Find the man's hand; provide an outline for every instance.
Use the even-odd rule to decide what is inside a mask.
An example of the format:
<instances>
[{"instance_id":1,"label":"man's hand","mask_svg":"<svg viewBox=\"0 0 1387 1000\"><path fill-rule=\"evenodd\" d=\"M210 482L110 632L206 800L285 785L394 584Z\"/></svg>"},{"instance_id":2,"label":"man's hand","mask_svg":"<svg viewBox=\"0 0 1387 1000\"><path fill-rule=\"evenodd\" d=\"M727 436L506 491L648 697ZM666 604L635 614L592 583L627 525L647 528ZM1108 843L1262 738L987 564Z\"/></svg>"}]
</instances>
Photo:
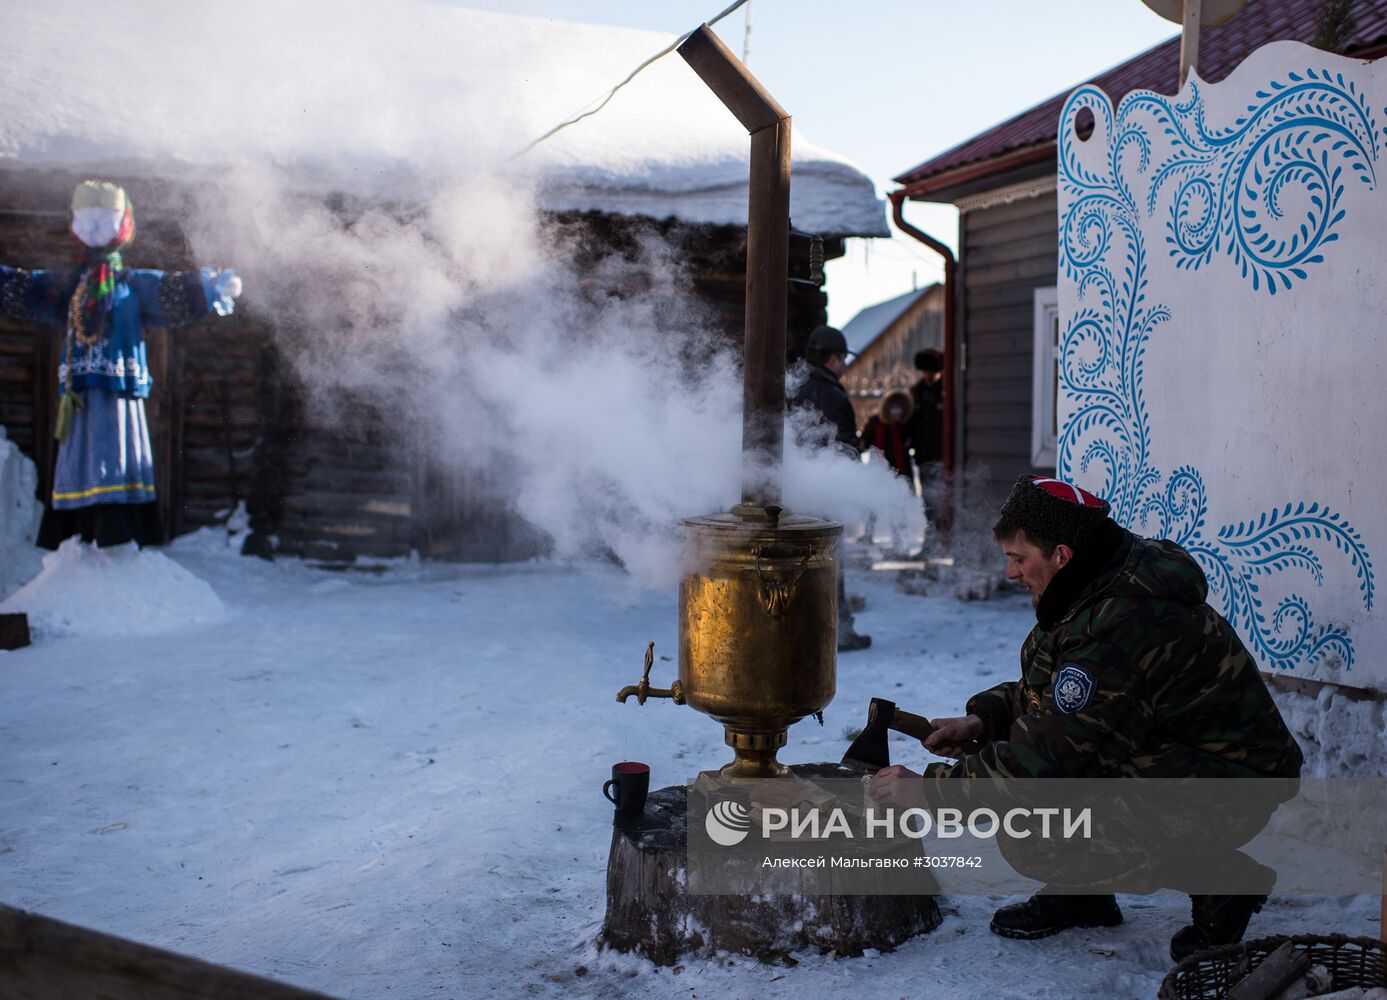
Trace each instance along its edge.
<instances>
[{"instance_id":1,"label":"man's hand","mask_svg":"<svg viewBox=\"0 0 1387 1000\"><path fill-rule=\"evenodd\" d=\"M922 776L901 765L892 765L878 771L871 780L868 790L870 795L878 802L903 808L924 807L925 802Z\"/></svg>"},{"instance_id":2,"label":"man's hand","mask_svg":"<svg viewBox=\"0 0 1387 1000\"><path fill-rule=\"evenodd\" d=\"M984 735L985 727L983 721L978 715L971 714L963 717L944 718L932 720L938 728L922 742L924 748L938 755L957 759L965 756L967 751L964 745L967 741L980 739Z\"/></svg>"}]
</instances>

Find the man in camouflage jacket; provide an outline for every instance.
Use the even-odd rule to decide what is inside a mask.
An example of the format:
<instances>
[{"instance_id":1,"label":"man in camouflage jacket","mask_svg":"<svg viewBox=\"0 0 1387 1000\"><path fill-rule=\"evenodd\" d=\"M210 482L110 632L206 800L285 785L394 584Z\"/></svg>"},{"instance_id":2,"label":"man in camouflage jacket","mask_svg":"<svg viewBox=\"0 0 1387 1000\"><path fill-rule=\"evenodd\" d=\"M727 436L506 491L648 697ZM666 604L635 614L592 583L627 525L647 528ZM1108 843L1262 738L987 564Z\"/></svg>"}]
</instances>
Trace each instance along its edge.
<instances>
[{"instance_id":1,"label":"man in camouflage jacket","mask_svg":"<svg viewBox=\"0 0 1387 1000\"><path fill-rule=\"evenodd\" d=\"M940 720L924 746L958 762L927 767L925 798L937 798L954 778L1297 778L1303 759L1251 657L1229 623L1206 603L1207 582L1196 561L1176 543L1137 537L1108 518L1109 504L1066 482L1027 475L1018 479L993 531L1008 560L1007 576L1031 592L1038 620L1021 650L1021 677L971 697L963 717ZM1275 875L1235 849L1259 832L1289 783L1275 782L1276 797L1260 815L1206 817L1205 830L1191 830L1185 844L1202 838L1211 852L1205 860L1215 869L1241 866L1253 882L1266 879L1256 895L1192 895L1192 924L1175 935L1170 948L1177 960L1200 948L1240 940ZM1113 926L1123 919L1114 897L1066 895L1042 891L1026 901L1001 908L992 920L992 931L1010 937L1043 937L1072 926ZM888 801L908 796L896 783L917 778L905 768L893 767L874 778L873 793ZM1147 847L1179 836L1180 817L1159 816L1149 832ZM1155 883L1181 887L1169 871Z\"/></svg>"}]
</instances>

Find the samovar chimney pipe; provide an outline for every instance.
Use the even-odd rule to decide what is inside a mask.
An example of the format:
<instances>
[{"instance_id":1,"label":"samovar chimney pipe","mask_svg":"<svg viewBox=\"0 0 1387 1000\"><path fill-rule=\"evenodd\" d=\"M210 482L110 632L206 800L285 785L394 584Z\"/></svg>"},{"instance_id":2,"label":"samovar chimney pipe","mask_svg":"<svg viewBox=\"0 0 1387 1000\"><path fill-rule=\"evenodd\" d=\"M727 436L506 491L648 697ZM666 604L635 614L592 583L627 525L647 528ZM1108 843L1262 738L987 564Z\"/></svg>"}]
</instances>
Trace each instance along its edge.
<instances>
[{"instance_id":1,"label":"samovar chimney pipe","mask_svg":"<svg viewBox=\"0 0 1387 1000\"><path fill-rule=\"evenodd\" d=\"M783 460L791 144L791 118L708 26L703 24L680 45L678 52L749 133L751 142L746 260L746 299L744 329L744 397L742 451L742 508L778 507L781 503L781 468Z\"/></svg>"}]
</instances>

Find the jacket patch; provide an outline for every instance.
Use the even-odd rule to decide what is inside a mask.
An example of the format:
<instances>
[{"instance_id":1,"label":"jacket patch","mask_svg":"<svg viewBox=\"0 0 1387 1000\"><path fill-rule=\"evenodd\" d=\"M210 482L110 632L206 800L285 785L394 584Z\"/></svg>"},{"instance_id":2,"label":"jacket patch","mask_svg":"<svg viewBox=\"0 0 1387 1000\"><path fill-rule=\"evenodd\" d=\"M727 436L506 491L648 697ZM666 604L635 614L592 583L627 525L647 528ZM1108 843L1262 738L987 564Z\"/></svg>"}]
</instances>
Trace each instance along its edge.
<instances>
[{"instance_id":1,"label":"jacket patch","mask_svg":"<svg viewBox=\"0 0 1387 1000\"><path fill-rule=\"evenodd\" d=\"M1053 696L1057 708L1061 713L1070 714L1081 710L1088 705L1096 685L1087 670L1075 663L1065 663L1056 675L1053 687Z\"/></svg>"}]
</instances>

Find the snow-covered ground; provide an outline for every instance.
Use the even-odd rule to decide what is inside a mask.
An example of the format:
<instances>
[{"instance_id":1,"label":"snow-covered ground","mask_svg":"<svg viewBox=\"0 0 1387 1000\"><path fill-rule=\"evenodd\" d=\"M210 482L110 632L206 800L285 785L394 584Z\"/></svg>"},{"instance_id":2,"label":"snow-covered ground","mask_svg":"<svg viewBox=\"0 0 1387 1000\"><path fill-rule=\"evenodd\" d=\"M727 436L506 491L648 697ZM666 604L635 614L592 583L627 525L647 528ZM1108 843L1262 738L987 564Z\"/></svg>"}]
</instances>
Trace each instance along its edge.
<instances>
[{"instance_id":1,"label":"snow-covered ground","mask_svg":"<svg viewBox=\"0 0 1387 1000\"><path fill-rule=\"evenodd\" d=\"M681 783L728 756L715 722L667 702L617 704L615 690L638 679L646 641L656 641L658 686L674 676L675 597L634 589L619 573L543 563L492 567L402 563L374 576L238 558L215 533L205 532L167 550L177 563L209 584L226 608L221 621L154 635L50 637L0 660L0 901L344 997L628 996L633 997L1152 997L1168 966L1167 940L1189 915L1185 896L1123 897L1127 923L1115 930L1073 931L1037 943L999 939L985 925L999 898L949 898L942 926L892 953L845 960L805 952L794 967L730 958L663 970L635 957L596 952L592 942L602 916L611 809L599 790L614 760L648 760L656 786ZM1022 595L975 603L901 593L891 573L855 569L848 585L868 600L858 627L875 638L870 650L843 656L824 729L807 720L792 728L784 761L836 760L873 694L929 714L959 711L968 693L1015 675L1017 648L1034 618ZM1332 931L1379 936L1376 895L1345 899L1273 901L1250 932ZM892 751L901 763L924 763L919 745L902 740Z\"/></svg>"}]
</instances>

